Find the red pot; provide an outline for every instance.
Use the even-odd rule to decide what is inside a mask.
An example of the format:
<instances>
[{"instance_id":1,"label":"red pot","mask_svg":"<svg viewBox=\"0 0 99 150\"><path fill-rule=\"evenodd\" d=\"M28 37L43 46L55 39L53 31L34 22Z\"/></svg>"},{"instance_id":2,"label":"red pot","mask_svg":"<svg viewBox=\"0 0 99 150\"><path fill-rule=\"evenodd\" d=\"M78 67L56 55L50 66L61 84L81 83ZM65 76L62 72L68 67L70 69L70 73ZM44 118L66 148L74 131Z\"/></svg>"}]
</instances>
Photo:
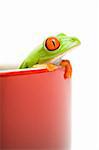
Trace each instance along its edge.
<instances>
[{"instance_id":1,"label":"red pot","mask_svg":"<svg viewBox=\"0 0 99 150\"><path fill-rule=\"evenodd\" d=\"M62 68L55 71L50 72L45 69L32 70L32 69L21 70L3 71L0 72L0 150L29 150L29 149L34 150L65 150L69 149L70 137L70 108L71 86L71 79L64 79L64 69Z\"/></svg>"}]
</instances>

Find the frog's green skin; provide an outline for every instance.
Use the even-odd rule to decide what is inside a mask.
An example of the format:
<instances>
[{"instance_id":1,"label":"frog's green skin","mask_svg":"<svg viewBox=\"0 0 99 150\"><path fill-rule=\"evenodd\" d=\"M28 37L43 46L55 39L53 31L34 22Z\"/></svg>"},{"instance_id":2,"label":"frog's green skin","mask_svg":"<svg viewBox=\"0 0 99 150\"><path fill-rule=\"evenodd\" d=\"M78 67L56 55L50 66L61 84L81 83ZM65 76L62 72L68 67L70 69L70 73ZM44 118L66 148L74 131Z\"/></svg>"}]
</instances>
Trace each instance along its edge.
<instances>
[{"instance_id":1,"label":"frog's green skin","mask_svg":"<svg viewBox=\"0 0 99 150\"><path fill-rule=\"evenodd\" d=\"M33 65L46 63L51 61L52 60L56 58L56 59L60 56L64 54L64 53L68 51L72 48L79 45L80 43L79 39L75 37L71 37L66 35L62 33L60 35L59 33L56 37L59 41L60 42L60 46L57 50L53 51L46 50L48 49L45 46L45 41L31 52L29 55L22 63L19 67L19 69L29 68L33 67Z\"/></svg>"}]
</instances>

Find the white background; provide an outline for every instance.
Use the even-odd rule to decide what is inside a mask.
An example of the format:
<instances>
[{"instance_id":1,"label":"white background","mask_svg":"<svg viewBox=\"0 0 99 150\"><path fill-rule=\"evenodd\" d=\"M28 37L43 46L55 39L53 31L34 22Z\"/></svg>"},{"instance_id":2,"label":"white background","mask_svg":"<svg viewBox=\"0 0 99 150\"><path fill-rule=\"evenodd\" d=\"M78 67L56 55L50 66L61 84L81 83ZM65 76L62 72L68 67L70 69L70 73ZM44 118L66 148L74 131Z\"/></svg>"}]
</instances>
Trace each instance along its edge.
<instances>
[{"instance_id":1,"label":"white background","mask_svg":"<svg viewBox=\"0 0 99 150\"><path fill-rule=\"evenodd\" d=\"M98 69L97 61L98 57L97 56L97 51L98 47L97 44L98 40L97 35L97 1L95 0L0 0L0 64L19 64L30 51L40 42L46 37L50 35L54 35L57 33L63 32L70 35L76 36L80 39L82 43L80 47L71 52L66 55L66 58L70 59L73 66L72 91L72 150L99 150L98 132L97 126L99 126L98 121L98 117L97 95L98 91L97 86L97 67Z\"/></svg>"}]
</instances>

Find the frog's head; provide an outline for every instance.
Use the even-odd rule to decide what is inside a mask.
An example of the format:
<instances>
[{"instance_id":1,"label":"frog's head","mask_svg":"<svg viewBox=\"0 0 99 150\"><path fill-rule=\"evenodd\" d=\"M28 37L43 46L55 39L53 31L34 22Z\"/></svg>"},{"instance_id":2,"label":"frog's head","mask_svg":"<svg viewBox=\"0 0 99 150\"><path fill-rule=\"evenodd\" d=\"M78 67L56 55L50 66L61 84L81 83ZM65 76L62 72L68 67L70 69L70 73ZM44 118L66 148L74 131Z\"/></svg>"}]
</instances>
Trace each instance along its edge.
<instances>
[{"instance_id":1,"label":"frog's head","mask_svg":"<svg viewBox=\"0 0 99 150\"><path fill-rule=\"evenodd\" d=\"M42 60L46 61L57 57L58 56L64 55L64 53L68 51L72 48L78 46L80 43L79 39L75 37L71 37L66 35L62 33L60 34L59 34L55 37L49 37L44 41L43 46L43 56L44 56Z\"/></svg>"}]
</instances>

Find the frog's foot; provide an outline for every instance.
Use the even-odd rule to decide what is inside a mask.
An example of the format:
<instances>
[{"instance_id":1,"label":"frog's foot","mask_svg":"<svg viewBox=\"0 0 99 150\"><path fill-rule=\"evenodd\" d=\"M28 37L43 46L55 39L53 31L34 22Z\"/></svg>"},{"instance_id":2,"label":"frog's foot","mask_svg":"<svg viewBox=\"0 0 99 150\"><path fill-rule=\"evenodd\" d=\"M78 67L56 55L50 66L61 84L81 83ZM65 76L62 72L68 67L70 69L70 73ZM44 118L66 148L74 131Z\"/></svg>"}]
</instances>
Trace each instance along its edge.
<instances>
[{"instance_id":1,"label":"frog's foot","mask_svg":"<svg viewBox=\"0 0 99 150\"><path fill-rule=\"evenodd\" d=\"M48 66L47 67L48 71L53 71L57 69L59 67L57 65L50 63L46 65Z\"/></svg>"},{"instance_id":2,"label":"frog's foot","mask_svg":"<svg viewBox=\"0 0 99 150\"><path fill-rule=\"evenodd\" d=\"M57 65L50 63L46 64L39 64L33 65L33 68L37 68L46 69L49 71L53 71L57 69L59 67Z\"/></svg>"},{"instance_id":3,"label":"frog's foot","mask_svg":"<svg viewBox=\"0 0 99 150\"><path fill-rule=\"evenodd\" d=\"M60 64L61 66L65 68L64 78L66 79L67 78L71 78L72 74L72 67L69 60L62 60Z\"/></svg>"}]
</instances>

